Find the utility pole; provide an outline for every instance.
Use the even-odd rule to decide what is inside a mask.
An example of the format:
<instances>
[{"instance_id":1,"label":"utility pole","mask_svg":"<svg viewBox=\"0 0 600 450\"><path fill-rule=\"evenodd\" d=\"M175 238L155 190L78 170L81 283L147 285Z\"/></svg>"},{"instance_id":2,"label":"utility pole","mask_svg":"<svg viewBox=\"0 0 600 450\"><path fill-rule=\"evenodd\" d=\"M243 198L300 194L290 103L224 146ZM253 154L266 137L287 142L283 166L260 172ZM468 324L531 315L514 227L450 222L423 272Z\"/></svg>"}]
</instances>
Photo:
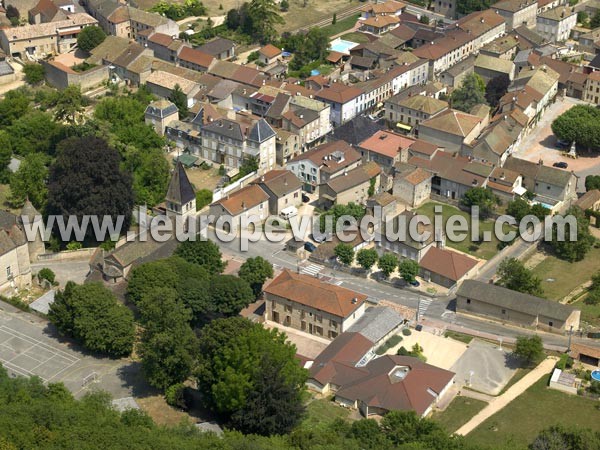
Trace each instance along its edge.
<instances>
[{"instance_id":1,"label":"utility pole","mask_svg":"<svg viewBox=\"0 0 600 450\"><path fill-rule=\"evenodd\" d=\"M571 325L570 328L569 332L569 336L567 352L568 354L571 350L571 343L573 332L573 325Z\"/></svg>"}]
</instances>

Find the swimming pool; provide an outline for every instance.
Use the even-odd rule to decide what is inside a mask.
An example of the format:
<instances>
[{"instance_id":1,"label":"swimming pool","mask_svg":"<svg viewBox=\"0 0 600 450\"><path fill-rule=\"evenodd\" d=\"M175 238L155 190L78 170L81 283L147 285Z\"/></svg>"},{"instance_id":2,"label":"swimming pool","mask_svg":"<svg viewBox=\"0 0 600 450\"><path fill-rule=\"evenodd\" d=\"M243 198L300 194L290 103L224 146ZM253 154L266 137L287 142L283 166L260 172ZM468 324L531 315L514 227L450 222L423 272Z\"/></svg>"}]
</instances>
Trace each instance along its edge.
<instances>
[{"instance_id":1,"label":"swimming pool","mask_svg":"<svg viewBox=\"0 0 600 450\"><path fill-rule=\"evenodd\" d=\"M360 44L338 38L330 42L330 50L338 52L344 54L348 55L350 50Z\"/></svg>"},{"instance_id":2,"label":"swimming pool","mask_svg":"<svg viewBox=\"0 0 600 450\"><path fill-rule=\"evenodd\" d=\"M591 374L592 379L597 380L595 381L600 381L600 370L593 370Z\"/></svg>"}]
</instances>

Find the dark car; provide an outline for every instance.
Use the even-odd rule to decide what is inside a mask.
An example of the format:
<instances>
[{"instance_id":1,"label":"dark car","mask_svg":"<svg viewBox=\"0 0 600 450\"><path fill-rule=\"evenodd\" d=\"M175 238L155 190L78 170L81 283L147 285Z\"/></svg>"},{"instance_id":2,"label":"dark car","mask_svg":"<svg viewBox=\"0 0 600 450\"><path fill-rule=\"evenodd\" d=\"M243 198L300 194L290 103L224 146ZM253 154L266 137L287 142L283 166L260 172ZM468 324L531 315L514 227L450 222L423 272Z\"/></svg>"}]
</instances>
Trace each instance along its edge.
<instances>
[{"instance_id":1,"label":"dark car","mask_svg":"<svg viewBox=\"0 0 600 450\"><path fill-rule=\"evenodd\" d=\"M571 146L571 142L564 140L558 139L556 143L557 147L560 148L567 148Z\"/></svg>"},{"instance_id":2,"label":"dark car","mask_svg":"<svg viewBox=\"0 0 600 450\"><path fill-rule=\"evenodd\" d=\"M318 248L312 243L310 242L305 242L304 247L305 250L312 253L313 252Z\"/></svg>"},{"instance_id":3,"label":"dark car","mask_svg":"<svg viewBox=\"0 0 600 450\"><path fill-rule=\"evenodd\" d=\"M310 199L307 194L302 194L302 201L303 203L307 203L311 200Z\"/></svg>"},{"instance_id":4,"label":"dark car","mask_svg":"<svg viewBox=\"0 0 600 450\"><path fill-rule=\"evenodd\" d=\"M420 283L416 280L414 280L409 283L409 284L414 287L419 287L420 285Z\"/></svg>"},{"instance_id":5,"label":"dark car","mask_svg":"<svg viewBox=\"0 0 600 450\"><path fill-rule=\"evenodd\" d=\"M568 163L564 162L557 162L553 164L553 167L564 169L567 169L568 167Z\"/></svg>"}]
</instances>

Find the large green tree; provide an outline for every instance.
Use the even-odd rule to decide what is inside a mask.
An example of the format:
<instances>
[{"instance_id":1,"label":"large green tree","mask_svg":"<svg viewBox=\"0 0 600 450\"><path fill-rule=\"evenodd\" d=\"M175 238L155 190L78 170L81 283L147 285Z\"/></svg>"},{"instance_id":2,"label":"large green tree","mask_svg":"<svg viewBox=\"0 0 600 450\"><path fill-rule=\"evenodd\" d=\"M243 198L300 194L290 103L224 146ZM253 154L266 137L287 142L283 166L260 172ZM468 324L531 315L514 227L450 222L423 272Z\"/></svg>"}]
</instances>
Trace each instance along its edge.
<instances>
[{"instance_id":1,"label":"large green tree","mask_svg":"<svg viewBox=\"0 0 600 450\"><path fill-rule=\"evenodd\" d=\"M48 214L62 215L65 221L72 215L80 219L85 215L103 217L109 215L114 224L120 218L123 224L120 232L125 233L129 227L134 201L130 175L121 169L121 158L117 151L110 147L105 140L94 137L73 138L61 142L56 160L50 167L47 210ZM91 225L86 232L85 241L96 242L97 238Z\"/></svg>"},{"instance_id":2,"label":"large green tree","mask_svg":"<svg viewBox=\"0 0 600 450\"><path fill-rule=\"evenodd\" d=\"M485 91L485 97L486 101L491 107L495 107L498 105L499 101L506 93L510 84L510 80L507 74L502 74L492 79L487 83Z\"/></svg>"},{"instance_id":3,"label":"large green tree","mask_svg":"<svg viewBox=\"0 0 600 450\"><path fill-rule=\"evenodd\" d=\"M33 153L26 156L22 161L17 171L10 176L10 184L11 192L10 203L15 207L20 207L24 204L27 197L38 210L43 208L46 202L47 196L47 191L46 180L48 176L48 169L46 165L47 158L42 154Z\"/></svg>"},{"instance_id":4,"label":"large green tree","mask_svg":"<svg viewBox=\"0 0 600 450\"><path fill-rule=\"evenodd\" d=\"M415 281L416 277L419 273L420 268L419 264L415 261L411 259L407 258L403 258L400 262L398 266L398 270L403 279L407 282L411 283Z\"/></svg>"},{"instance_id":5,"label":"large green tree","mask_svg":"<svg viewBox=\"0 0 600 450\"><path fill-rule=\"evenodd\" d=\"M76 124L81 118L84 111L84 105L87 101L82 94L80 86L76 85L70 85L59 93L54 106L55 120L59 122L65 122L68 124Z\"/></svg>"},{"instance_id":6,"label":"large green tree","mask_svg":"<svg viewBox=\"0 0 600 450\"><path fill-rule=\"evenodd\" d=\"M476 205L479 209L478 214L480 218L485 218L489 217L495 208L500 202L500 199L489 189L481 187L475 187L467 190L461 200L461 203L465 206L472 209Z\"/></svg>"},{"instance_id":7,"label":"large green tree","mask_svg":"<svg viewBox=\"0 0 600 450\"><path fill-rule=\"evenodd\" d=\"M77 37L77 43L79 48L85 52L89 52L96 47L102 43L106 38L106 33L100 27L96 26L89 26L83 28L80 32Z\"/></svg>"},{"instance_id":8,"label":"large green tree","mask_svg":"<svg viewBox=\"0 0 600 450\"><path fill-rule=\"evenodd\" d=\"M576 222L576 228L575 239L571 241L571 227L567 224L565 227L565 236L561 237L558 232L558 227L554 225L550 245L553 249L556 256L569 262L573 262L582 260L591 248L595 240L591 234L589 228L589 221L586 217L583 211L578 208L573 206L568 209L565 214L566 217L572 216Z\"/></svg>"},{"instance_id":9,"label":"large green tree","mask_svg":"<svg viewBox=\"0 0 600 450\"><path fill-rule=\"evenodd\" d=\"M387 279L394 271L397 267L399 262L397 256L392 253L385 253L379 257L378 263L378 267Z\"/></svg>"},{"instance_id":10,"label":"large green tree","mask_svg":"<svg viewBox=\"0 0 600 450\"><path fill-rule=\"evenodd\" d=\"M7 133L10 135L12 151L19 155L25 156L31 153L43 153L49 155L54 155L57 144L65 137L65 130L63 126L55 121L51 114L36 110L25 114L18 118L7 129Z\"/></svg>"},{"instance_id":11,"label":"large green tree","mask_svg":"<svg viewBox=\"0 0 600 450\"><path fill-rule=\"evenodd\" d=\"M230 420L235 417L231 424L246 432L252 431L266 435L287 432L300 419L302 399L307 373L299 364L295 357L296 348L288 342L285 335L275 330L269 330L260 325L236 317L215 320L201 330L199 337L199 362L197 372L197 384L209 407ZM274 382L274 390L270 395L264 381L264 374L268 374ZM285 414L286 406L280 401L276 392L286 396L289 414ZM240 412L246 412L252 416L241 417Z\"/></svg>"},{"instance_id":12,"label":"large green tree","mask_svg":"<svg viewBox=\"0 0 600 450\"><path fill-rule=\"evenodd\" d=\"M532 336L518 336L517 338L515 347L513 353L527 362L531 364L539 362L545 356L543 342L539 335L534 335Z\"/></svg>"},{"instance_id":13,"label":"large green tree","mask_svg":"<svg viewBox=\"0 0 600 450\"><path fill-rule=\"evenodd\" d=\"M0 183L7 183L10 178L10 172L8 168L11 160L12 154L12 149L9 134L5 131L0 129Z\"/></svg>"},{"instance_id":14,"label":"large green tree","mask_svg":"<svg viewBox=\"0 0 600 450\"><path fill-rule=\"evenodd\" d=\"M273 277L273 267L270 262L259 256L252 258L248 258L241 266L238 273L239 277L247 282L251 287L256 297L258 297L262 291L262 288L266 280Z\"/></svg>"},{"instance_id":15,"label":"large green tree","mask_svg":"<svg viewBox=\"0 0 600 450\"><path fill-rule=\"evenodd\" d=\"M471 73L464 78L459 88L455 89L450 96L450 105L455 109L466 112L470 112L473 107L479 104L486 104L485 91L486 93L486 87L484 82L479 75L475 73Z\"/></svg>"},{"instance_id":16,"label":"large green tree","mask_svg":"<svg viewBox=\"0 0 600 450\"><path fill-rule=\"evenodd\" d=\"M543 296L544 293L541 284L541 279L533 274L531 270L526 268L522 262L515 258L505 258L498 267L497 275L499 276L498 284L499 284L512 290L537 296Z\"/></svg>"},{"instance_id":17,"label":"large green tree","mask_svg":"<svg viewBox=\"0 0 600 450\"><path fill-rule=\"evenodd\" d=\"M25 81L29 84L34 86L40 84L44 81L45 77L45 71L44 66L38 63L28 63L23 66L23 70Z\"/></svg>"},{"instance_id":18,"label":"large green tree","mask_svg":"<svg viewBox=\"0 0 600 450\"><path fill-rule=\"evenodd\" d=\"M0 102L0 127L2 128L11 125L16 120L23 116L30 111L31 98L30 98L29 93L25 88L8 91Z\"/></svg>"},{"instance_id":19,"label":"large green tree","mask_svg":"<svg viewBox=\"0 0 600 450\"><path fill-rule=\"evenodd\" d=\"M195 239L197 240L187 240L179 244L175 251L175 255L178 256L191 263L199 265L203 267L211 273L222 273L226 265L222 258L222 257L219 247L213 242L209 240Z\"/></svg>"},{"instance_id":20,"label":"large green tree","mask_svg":"<svg viewBox=\"0 0 600 450\"><path fill-rule=\"evenodd\" d=\"M362 268L369 271L378 260L378 256L377 251L373 248L368 249L364 248L357 252L356 257L357 262Z\"/></svg>"},{"instance_id":21,"label":"large green tree","mask_svg":"<svg viewBox=\"0 0 600 450\"><path fill-rule=\"evenodd\" d=\"M569 142L576 142L578 146L589 149L600 148L600 110L590 105L575 105L553 121L551 127L553 132L558 139Z\"/></svg>"},{"instance_id":22,"label":"large green tree","mask_svg":"<svg viewBox=\"0 0 600 450\"><path fill-rule=\"evenodd\" d=\"M254 292L248 283L243 279L230 275L214 275L210 283L211 312L225 316L231 316L239 314L241 310L249 305L255 298Z\"/></svg>"},{"instance_id":23,"label":"large green tree","mask_svg":"<svg viewBox=\"0 0 600 450\"><path fill-rule=\"evenodd\" d=\"M254 38L261 42L265 43L273 40L273 38L277 35L276 26L284 23L283 18L279 15L278 6L274 0L251 0L248 6L248 15L252 24L252 34Z\"/></svg>"},{"instance_id":24,"label":"large green tree","mask_svg":"<svg viewBox=\"0 0 600 450\"><path fill-rule=\"evenodd\" d=\"M188 101L187 97L181 88L179 84L176 84L170 94L168 98L177 108L181 117L187 117L189 109L188 108Z\"/></svg>"},{"instance_id":25,"label":"large green tree","mask_svg":"<svg viewBox=\"0 0 600 450\"><path fill-rule=\"evenodd\" d=\"M586 191L588 191L596 189L600 189L600 175L587 175L585 179L585 187Z\"/></svg>"},{"instance_id":26,"label":"large green tree","mask_svg":"<svg viewBox=\"0 0 600 450\"><path fill-rule=\"evenodd\" d=\"M131 354L135 337L133 315L130 310L118 302L115 296L100 283L90 283L79 285L69 282L63 291L56 294L55 300L50 307L48 317L61 333L72 337L81 342L83 346L90 350L114 356L125 356Z\"/></svg>"},{"instance_id":27,"label":"large green tree","mask_svg":"<svg viewBox=\"0 0 600 450\"><path fill-rule=\"evenodd\" d=\"M351 265L354 259L355 254L353 246L349 244L345 243L339 243L334 249L334 253L338 260L343 264L347 265Z\"/></svg>"}]
</instances>

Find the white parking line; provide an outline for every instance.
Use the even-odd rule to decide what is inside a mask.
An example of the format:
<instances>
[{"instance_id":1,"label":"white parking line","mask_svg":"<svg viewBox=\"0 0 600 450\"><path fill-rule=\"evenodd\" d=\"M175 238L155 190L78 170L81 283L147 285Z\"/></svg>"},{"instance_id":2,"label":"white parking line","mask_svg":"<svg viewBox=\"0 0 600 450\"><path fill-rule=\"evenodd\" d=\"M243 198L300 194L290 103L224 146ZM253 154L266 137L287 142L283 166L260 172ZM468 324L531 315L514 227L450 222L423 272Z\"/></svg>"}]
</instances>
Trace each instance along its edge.
<instances>
[{"instance_id":1,"label":"white parking line","mask_svg":"<svg viewBox=\"0 0 600 450\"><path fill-rule=\"evenodd\" d=\"M0 326L0 330L5 332L17 338L27 341L35 346L37 346L44 350L49 352L57 356L61 356L69 361L76 362L80 359L72 355L59 349L52 347L39 340L26 335L3 325L4 326Z\"/></svg>"}]
</instances>

